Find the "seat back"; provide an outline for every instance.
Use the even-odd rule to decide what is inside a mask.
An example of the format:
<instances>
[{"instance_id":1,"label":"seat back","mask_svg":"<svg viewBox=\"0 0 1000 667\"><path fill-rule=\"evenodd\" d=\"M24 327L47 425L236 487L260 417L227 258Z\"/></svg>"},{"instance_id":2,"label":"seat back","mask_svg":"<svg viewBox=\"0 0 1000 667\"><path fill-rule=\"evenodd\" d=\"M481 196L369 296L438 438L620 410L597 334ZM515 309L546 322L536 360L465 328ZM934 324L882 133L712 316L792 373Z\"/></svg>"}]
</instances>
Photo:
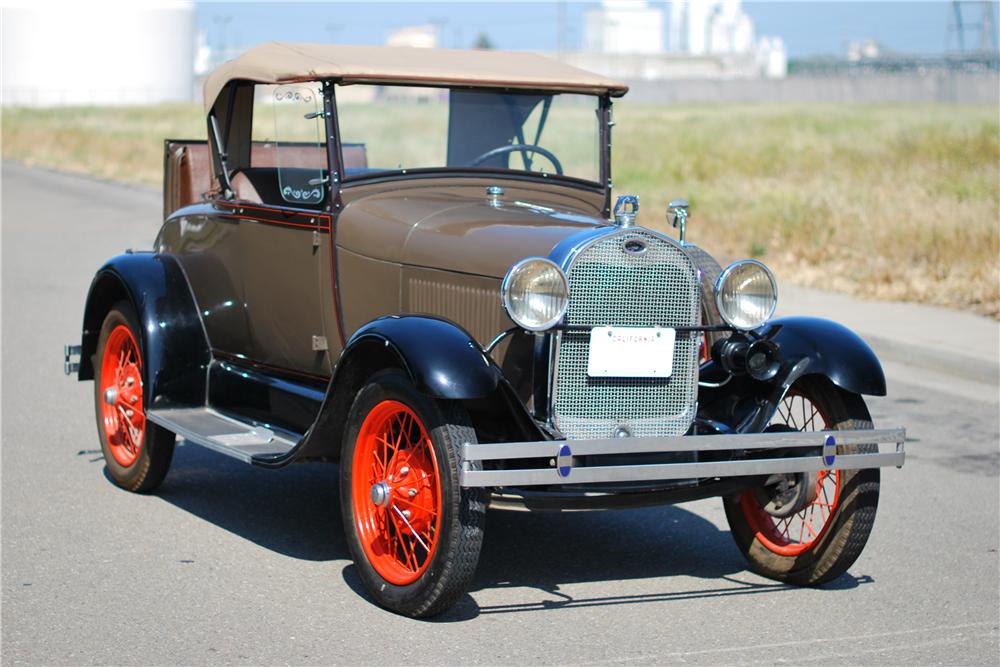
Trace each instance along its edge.
<instances>
[{"instance_id":1,"label":"seat back","mask_svg":"<svg viewBox=\"0 0 1000 667\"><path fill-rule=\"evenodd\" d=\"M166 139L165 144L164 167L164 219L178 209L203 200L204 196L214 185L209 147L207 141ZM252 179L257 181L258 189L245 176L240 179L240 172L234 175L233 185L236 196L242 200L263 203L257 191L262 186L262 192L277 192L277 153L274 143L253 142L251 149ZM327 169L325 154L314 145L306 144L301 145L287 144L281 147L281 167ZM368 167L366 148L362 143L343 144L345 169L364 169ZM264 179L275 180L273 184L260 182L262 174L267 174Z\"/></svg>"},{"instance_id":2,"label":"seat back","mask_svg":"<svg viewBox=\"0 0 1000 667\"><path fill-rule=\"evenodd\" d=\"M207 141L177 140L166 139L165 144L164 167L164 219L179 208L201 201L204 194L212 188L211 163Z\"/></svg>"}]
</instances>

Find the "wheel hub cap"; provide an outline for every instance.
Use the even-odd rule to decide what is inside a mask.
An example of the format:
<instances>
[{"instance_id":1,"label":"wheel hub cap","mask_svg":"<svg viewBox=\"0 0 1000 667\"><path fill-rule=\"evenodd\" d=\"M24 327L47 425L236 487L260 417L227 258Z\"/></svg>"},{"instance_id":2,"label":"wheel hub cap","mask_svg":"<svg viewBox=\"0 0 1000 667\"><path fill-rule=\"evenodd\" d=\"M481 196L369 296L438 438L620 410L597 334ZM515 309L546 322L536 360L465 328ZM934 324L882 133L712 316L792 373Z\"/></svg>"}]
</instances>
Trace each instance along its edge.
<instances>
[{"instance_id":1,"label":"wheel hub cap","mask_svg":"<svg viewBox=\"0 0 1000 667\"><path fill-rule=\"evenodd\" d=\"M817 472L783 475L761 500L762 507L771 517L783 518L796 514L804 510L816 500L818 491L818 476Z\"/></svg>"},{"instance_id":2,"label":"wheel hub cap","mask_svg":"<svg viewBox=\"0 0 1000 667\"><path fill-rule=\"evenodd\" d=\"M370 497L373 504L379 507L385 507L389 501L391 490L385 481L381 481L371 486Z\"/></svg>"},{"instance_id":3,"label":"wheel hub cap","mask_svg":"<svg viewBox=\"0 0 1000 667\"><path fill-rule=\"evenodd\" d=\"M99 403L101 410L101 420L110 453L119 465L127 467L135 462L141 449L145 423L142 398L141 359L137 342L127 326L118 324L110 333L105 345L101 366Z\"/></svg>"}]
</instances>

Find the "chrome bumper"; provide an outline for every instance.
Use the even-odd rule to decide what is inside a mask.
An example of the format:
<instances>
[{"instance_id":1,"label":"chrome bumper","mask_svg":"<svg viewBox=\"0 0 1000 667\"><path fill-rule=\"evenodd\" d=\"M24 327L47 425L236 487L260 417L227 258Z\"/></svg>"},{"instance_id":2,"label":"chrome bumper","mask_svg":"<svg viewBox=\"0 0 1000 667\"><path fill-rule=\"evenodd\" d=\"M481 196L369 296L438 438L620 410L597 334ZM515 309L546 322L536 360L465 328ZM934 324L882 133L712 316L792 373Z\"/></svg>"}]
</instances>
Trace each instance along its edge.
<instances>
[{"instance_id":1,"label":"chrome bumper","mask_svg":"<svg viewBox=\"0 0 1000 667\"><path fill-rule=\"evenodd\" d=\"M646 481L750 476L838 469L859 469L889 466L902 467L905 459L905 428L873 430L854 430L667 437L473 444L463 444L460 482L462 487L492 487ZM610 466L583 466L575 457L591 455L658 453L695 453L699 452L728 452L733 460L722 461ZM784 449L820 449L820 455L747 459L746 454L755 450ZM547 458L548 468L491 469L491 463L531 458ZM894 451L878 451L840 455L837 446L862 444L895 444Z\"/></svg>"}]
</instances>

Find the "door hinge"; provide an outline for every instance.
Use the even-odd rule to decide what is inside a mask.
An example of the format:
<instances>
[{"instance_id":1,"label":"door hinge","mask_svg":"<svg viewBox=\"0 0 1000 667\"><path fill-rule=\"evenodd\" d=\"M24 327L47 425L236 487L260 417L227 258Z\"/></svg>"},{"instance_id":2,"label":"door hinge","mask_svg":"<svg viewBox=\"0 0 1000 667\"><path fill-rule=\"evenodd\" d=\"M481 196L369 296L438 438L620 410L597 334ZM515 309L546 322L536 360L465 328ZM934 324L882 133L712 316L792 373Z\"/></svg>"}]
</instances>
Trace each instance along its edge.
<instances>
[{"instance_id":1,"label":"door hinge","mask_svg":"<svg viewBox=\"0 0 1000 667\"><path fill-rule=\"evenodd\" d=\"M320 235L318 231L314 230L312 236L312 246L317 249L320 245Z\"/></svg>"},{"instance_id":2,"label":"door hinge","mask_svg":"<svg viewBox=\"0 0 1000 667\"><path fill-rule=\"evenodd\" d=\"M328 345L327 340L325 336L317 336L315 334L312 338L312 351L325 351L328 349Z\"/></svg>"}]
</instances>

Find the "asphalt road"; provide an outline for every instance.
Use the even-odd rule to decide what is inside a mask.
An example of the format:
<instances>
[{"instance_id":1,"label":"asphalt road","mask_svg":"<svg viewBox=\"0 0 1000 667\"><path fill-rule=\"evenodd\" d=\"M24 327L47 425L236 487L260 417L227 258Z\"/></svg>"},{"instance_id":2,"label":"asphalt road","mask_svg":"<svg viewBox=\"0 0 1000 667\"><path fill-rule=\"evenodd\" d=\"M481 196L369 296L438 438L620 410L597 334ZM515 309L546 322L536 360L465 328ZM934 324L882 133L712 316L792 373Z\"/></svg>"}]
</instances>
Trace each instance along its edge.
<instances>
[{"instance_id":1,"label":"asphalt road","mask_svg":"<svg viewBox=\"0 0 1000 667\"><path fill-rule=\"evenodd\" d=\"M906 425L912 438L905 468L884 470L879 513L868 548L847 575L822 590L789 588L746 572L716 499L681 506L617 512L556 515L490 511L481 563L471 591L450 614L433 622L408 620L383 611L365 598L347 553L339 517L335 466L311 465L276 471L258 470L192 445L179 445L167 481L155 495L138 496L120 490L107 479L95 431L91 383L78 383L62 375L61 345L78 339L83 302L90 279L103 260L129 247L150 247L160 216L159 194L5 164L2 180L2 664L190 664L665 663L801 663L820 660L851 663L998 664L998 415L996 386L983 386L983 402L949 393L948 377L918 386L889 376L891 397L870 402L877 426Z\"/></svg>"}]
</instances>

